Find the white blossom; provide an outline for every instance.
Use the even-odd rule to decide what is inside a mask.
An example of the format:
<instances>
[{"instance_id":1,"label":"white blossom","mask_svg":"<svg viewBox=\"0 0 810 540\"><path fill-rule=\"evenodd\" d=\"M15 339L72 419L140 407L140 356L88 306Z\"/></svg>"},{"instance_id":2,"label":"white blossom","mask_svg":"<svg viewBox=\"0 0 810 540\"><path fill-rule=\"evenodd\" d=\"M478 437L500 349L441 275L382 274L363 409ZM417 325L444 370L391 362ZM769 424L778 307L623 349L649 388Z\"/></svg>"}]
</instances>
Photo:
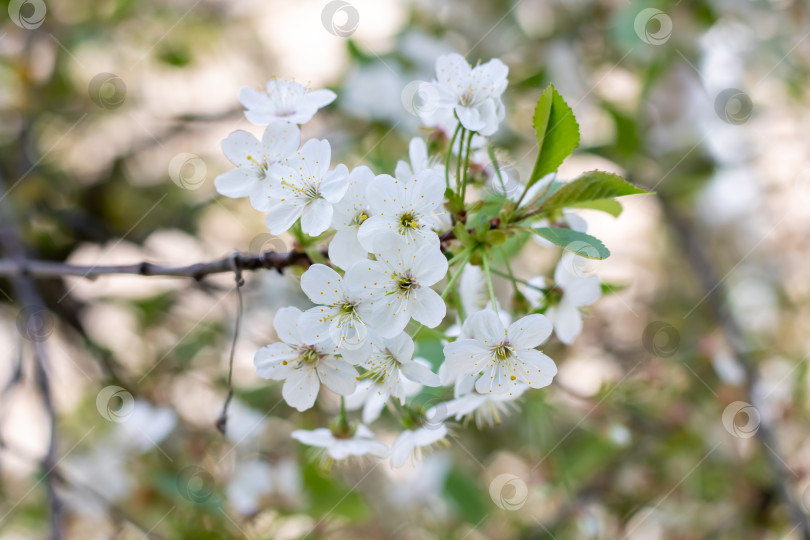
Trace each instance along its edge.
<instances>
[{"instance_id":1,"label":"white blossom","mask_svg":"<svg viewBox=\"0 0 810 540\"><path fill-rule=\"evenodd\" d=\"M266 223L272 234L280 234L288 230L300 218L302 231L311 236L317 236L327 230L332 222L333 212L332 205L340 201L348 188L348 169L342 163L330 172L331 149L328 141L312 139L306 142L299 151L271 169L269 185L265 191L267 201L264 206L267 212Z\"/></svg>"},{"instance_id":2,"label":"white blossom","mask_svg":"<svg viewBox=\"0 0 810 540\"><path fill-rule=\"evenodd\" d=\"M371 354L365 359L356 362L367 370L362 376L379 384L387 395L398 398L404 406L406 394L405 381L410 380L425 386L435 387L440 385L439 376L431 371L430 367L414 358L415 345L413 339L404 332L392 338L373 338L371 345Z\"/></svg>"},{"instance_id":3,"label":"white blossom","mask_svg":"<svg viewBox=\"0 0 810 540\"><path fill-rule=\"evenodd\" d=\"M368 300L370 315L367 320L382 337L393 337L402 332L411 318L431 328L438 326L446 315L446 307L442 298L429 287L442 279L447 274L448 262L438 247L428 244L415 248L395 233L388 233L378 237L375 242L376 261L360 261L351 266L347 272L344 282L355 289L364 291L364 299Z\"/></svg>"},{"instance_id":4,"label":"white blossom","mask_svg":"<svg viewBox=\"0 0 810 540\"><path fill-rule=\"evenodd\" d=\"M441 229L446 222L446 211L444 207L445 180L432 169L425 169L413 176L394 178L388 175L380 175L368 186L367 195L373 215L363 222L358 231L358 240L369 253L373 251L375 239L382 233L391 231L401 236L410 244L428 243L437 247L439 241L436 231Z\"/></svg>"},{"instance_id":5,"label":"white blossom","mask_svg":"<svg viewBox=\"0 0 810 540\"><path fill-rule=\"evenodd\" d=\"M301 411L311 408L314 404L322 383L335 393L347 395L353 392L356 386L357 373L354 367L337 356L337 348L328 336L319 341L306 340L302 337L299 322L303 313L293 306L279 309L274 319L274 327L281 341L262 348L256 352L254 362L257 373L260 377L273 380L283 380L282 396L289 405Z\"/></svg>"},{"instance_id":6,"label":"white blossom","mask_svg":"<svg viewBox=\"0 0 810 540\"><path fill-rule=\"evenodd\" d=\"M546 341L552 330L552 325L545 316L537 314L526 316L506 327L495 312L486 308L469 318L474 339L460 339L444 346L446 372L448 377L455 378L466 376L475 380L475 388L479 393L516 394L521 383L536 388L547 386L557 372L554 362L547 356L534 348Z\"/></svg>"},{"instance_id":7,"label":"white blossom","mask_svg":"<svg viewBox=\"0 0 810 540\"><path fill-rule=\"evenodd\" d=\"M443 164L437 162L431 163L428 153L427 145L423 139L419 137L413 137L409 143L409 163L402 160L398 161L395 171L396 178L406 180L415 176L424 170L429 169L435 172L440 178L444 178L445 172L445 168Z\"/></svg>"},{"instance_id":8,"label":"white blossom","mask_svg":"<svg viewBox=\"0 0 810 540\"><path fill-rule=\"evenodd\" d=\"M306 342L318 342L328 337L341 349L354 350L364 348L363 354L368 354L368 346L364 347L368 332L366 324L361 316L361 311L366 311L363 300L360 295L343 286L343 279L337 272L322 264L313 264L301 277L301 288L311 301L320 305L304 312L299 322L299 333Z\"/></svg>"},{"instance_id":9,"label":"white blossom","mask_svg":"<svg viewBox=\"0 0 810 540\"><path fill-rule=\"evenodd\" d=\"M444 403L444 407L448 417L454 416L457 421L470 417L474 419L477 426L482 427L486 426L491 427L501 422L503 416L509 413L510 408L518 409L514 404L515 399L521 396L530 386L520 383L512 394L480 393L474 390L466 394ZM472 379L468 377L464 379Z\"/></svg>"},{"instance_id":10,"label":"white blossom","mask_svg":"<svg viewBox=\"0 0 810 540\"><path fill-rule=\"evenodd\" d=\"M331 262L341 268L346 269L353 263L359 260L368 258L368 251L360 243L358 239L358 232L360 227L372 214L366 193L368 186L375 180L375 174L367 167L361 166L353 169L348 178L349 186L344 196L334 207L332 226L336 232L329 245L328 250L329 257Z\"/></svg>"},{"instance_id":11,"label":"white blossom","mask_svg":"<svg viewBox=\"0 0 810 540\"><path fill-rule=\"evenodd\" d=\"M373 438L374 434L363 424L357 426L351 436L342 437L335 435L329 428L320 428L313 430L297 430L292 432L293 438L304 444L324 449L329 458L336 460L342 460L352 457L372 456L380 458L388 457L390 450L386 444Z\"/></svg>"},{"instance_id":12,"label":"white blossom","mask_svg":"<svg viewBox=\"0 0 810 540\"><path fill-rule=\"evenodd\" d=\"M352 411L362 408L362 421L368 425L378 419L383 409L390 399L388 385L364 378L359 382L355 392L345 398L346 409ZM407 377L401 376L402 394L405 398L418 394L423 388L422 384L411 381ZM429 364L425 359L417 358L413 360L429 370Z\"/></svg>"},{"instance_id":13,"label":"white blossom","mask_svg":"<svg viewBox=\"0 0 810 540\"><path fill-rule=\"evenodd\" d=\"M286 157L295 153L300 144L300 133L297 125L283 124L275 124L267 127L260 142L254 135L242 130L235 131L222 141L222 151L237 168L222 174L215 179L215 186L219 194L233 198L249 197L252 206L261 211L266 209L268 199L264 196L269 180L269 171L272 166L283 161Z\"/></svg>"},{"instance_id":14,"label":"white blossom","mask_svg":"<svg viewBox=\"0 0 810 540\"><path fill-rule=\"evenodd\" d=\"M393 468L398 468L404 465L410 460L417 461L421 460L423 451L428 448L444 440L448 434L447 427L442 423L428 423L413 430L404 430L397 438L392 447L391 456L391 464ZM426 416L431 417L431 411L428 411Z\"/></svg>"},{"instance_id":15,"label":"white blossom","mask_svg":"<svg viewBox=\"0 0 810 540\"><path fill-rule=\"evenodd\" d=\"M453 53L438 57L436 64L436 79L431 83L426 83L421 86L419 92L425 103L431 103L438 109L450 110L454 112L465 129L487 136L492 135L506 115L501 97L507 86L508 67L497 59L472 67L468 63L461 55Z\"/></svg>"},{"instance_id":16,"label":"white blossom","mask_svg":"<svg viewBox=\"0 0 810 540\"><path fill-rule=\"evenodd\" d=\"M552 293L546 293L552 299L548 308L545 313L548 318L553 324L555 334L562 343L570 345L581 332L583 325L581 308L592 304L601 297L601 286L599 277L595 275L577 275L569 270L575 262L576 255L572 253L565 253L556 267L554 276L555 286Z\"/></svg>"},{"instance_id":17,"label":"white blossom","mask_svg":"<svg viewBox=\"0 0 810 540\"><path fill-rule=\"evenodd\" d=\"M335 93L326 89L315 90L310 92L304 86L297 82L273 78L266 84L266 92L260 92L248 87L244 87L240 90L239 97L241 103L246 108L245 117L251 122L258 125L266 125L278 122L297 124L303 124L309 121L319 109L331 103L337 97Z\"/></svg>"}]
</instances>

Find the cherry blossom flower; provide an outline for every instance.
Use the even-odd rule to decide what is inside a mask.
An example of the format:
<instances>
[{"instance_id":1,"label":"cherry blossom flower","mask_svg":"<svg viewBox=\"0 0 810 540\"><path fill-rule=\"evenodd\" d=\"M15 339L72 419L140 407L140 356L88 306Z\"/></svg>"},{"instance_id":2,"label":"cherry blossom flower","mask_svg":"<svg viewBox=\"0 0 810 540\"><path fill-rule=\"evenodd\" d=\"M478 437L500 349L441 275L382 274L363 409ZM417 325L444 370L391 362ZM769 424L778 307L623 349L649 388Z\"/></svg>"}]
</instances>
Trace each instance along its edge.
<instances>
[{"instance_id":1,"label":"cherry blossom flower","mask_svg":"<svg viewBox=\"0 0 810 540\"><path fill-rule=\"evenodd\" d=\"M552 332L552 325L545 316L537 314L526 316L506 327L495 312L486 308L470 317L473 339L460 339L444 347L446 370L450 377L469 376L475 380L475 388L479 393L516 394L521 383L536 388L547 386L557 372L554 362L547 356L534 348L544 342Z\"/></svg>"},{"instance_id":2,"label":"cherry blossom flower","mask_svg":"<svg viewBox=\"0 0 810 540\"><path fill-rule=\"evenodd\" d=\"M449 141L457 129L459 122L452 108L439 108L429 107L420 115L423 125L436 129L440 135ZM488 161L488 157L487 153L483 148L487 142L487 138L479 134L474 134L470 146L473 151L471 157L471 163L479 164L482 168ZM458 155L463 145L459 137L451 149L454 155Z\"/></svg>"},{"instance_id":3,"label":"cherry blossom flower","mask_svg":"<svg viewBox=\"0 0 810 540\"><path fill-rule=\"evenodd\" d=\"M382 337L393 337L402 332L411 318L431 328L438 326L446 315L446 307L442 298L429 287L442 279L447 272L448 262L438 247L428 244L415 248L407 243L402 237L394 233L387 233L378 237L375 242L376 261L360 261L352 265L347 272L344 281L356 290L363 290L372 314L366 319Z\"/></svg>"},{"instance_id":4,"label":"cherry blossom flower","mask_svg":"<svg viewBox=\"0 0 810 540\"><path fill-rule=\"evenodd\" d=\"M415 344L412 338L404 332L392 338L376 338L371 341L371 355L357 363L367 370L361 377L378 383L388 395L398 399L404 405L406 395L405 380L410 380L425 386L435 387L440 385L439 376L432 372L428 366L414 359Z\"/></svg>"},{"instance_id":5,"label":"cherry blossom flower","mask_svg":"<svg viewBox=\"0 0 810 540\"><path fill-rule=\"evenodd\" d=\"M360 296L353 293L343 286L343 279L337 272L322 264L313 264L301 277L301 288L311 301L320 305L304 312L299 322L299 333L304 341L316 343L328 337L341 349L354 350L363 348L361 356L367 356L371 349L366 345L367 327L361 316L361 311L367 311Z\"/></svg>"},{"instance_id":6,"label":"cherry blossom flower","mask_svg":"<svg viewBox=\"0 0 810 540\"><path fill-rule=\"evenodd\" d=\"M383 409L389 400L390 396L387 384L365 379L360 381L354 393L345 398L346 409L352 411L362 408L362 421L368 425L378 419ZM411 381L406 376L401 376L402 388L402 393L405 398L418 394L423 388L422 384ZM413 361L421 364L425 369L430 369L429 363L423 359L417 358Z\"/></svg>"},{"instance_id":7,"label":"cherry blossom flower","mask_svg":"<svg viewBox=\"0 0 810 540\"><path fill-rule=\"evenodd\" d=\"M372 456L380 458L385 458L389 456L390 450L386 444L373 438L374 434L365 426L360 423L351 435L343 436L337 435L327 428L320 428L313 430L296 430L291 433L292 437L302 443L311 446L322 448L328 457L334 460L342 460L352 457Z\"/></svg>"},{"instance_id":8,"label":"cherry blossom flower","mask_svg":"<svg viewBox=\"0 0 810 540\"><path fill-rule=\"evenodd\" d=\"M280 234L288 230L300 218L302 231L311 236L317 236L327 230L332 222L333 212L332 205L340 201L348 188L348 169L342 163L330 172L331 149L328 141L312 139L306 142L296 154L287 158L284 163L273 167L270 177L270 182L265 194L268 199L265 207L268 214L265 222L273 234Z\"/></svg>"},{"instance_id":9,"label":"cherry blossom flower","mask_svg":"<svg viewBox=\"0 0 810 540\"><path fill-rule=\"evenodd\" d=\"M530 386L520 383L512 394L479 393L474 390L443 404L448 416L454 416L457 421L467 418L473 418L478 427L492 427L496 424L501 423L502 417L509 413L511 409L517 409L513 402L524 393ZM471 379L469 376L461 379Z\"/></svg>"},{"instance_id":10,"label":"cherry blossom flower","mask_svg":"<svg viewBox=\"0 0 810 540\"><path fill-rule=\"evenodd\" d=\"M393 468L398 468L404 465L411 459L415 462L421 460L424 451L434 445L443 441L446 437L448 433L447 427L442 423L428 423L415 429L404 430L397 438L392 446L391 457L391 464ZM426 414L430 418L433 414L429 410Z\"/></svg>"},{"instance_id":11,"label":"cherry blossom flower","mask_svg":"<svg viewBox=\"0 0 810 540\"><path fill-rule=\"evenodd\" d=\"M279 309L274 319L274 327L281 341L262 348L256 352L254 362L258 375L262 378L285 381L282 390L282 396L289 405L301 411L311 408L314 404L322 383L337 394L346 395L350 394L355 390L357 373L354 367L337 356L337 348L328 337L320 341L306 340L302 337L300 323L302 312L293 306Z\"/></svg>"},{"instance_id":12,"label":"cherry blossom flower","mask_svg":"<svg viewBox=\"0 0 810 540\"><path fill-rule=\"evenodd\" d=\"M593 275L579 276L568 269L575 267L577 255L573 253L565 253L555 269L554 278L555 285L547 289L544 300L548 305L545 314L553 324L555 334L562 343L570 345L581 332L583 327L581 308L591 305L601 297L601 288L599 276ZM535 299L531 291L526 297L531 301ZM529 284L538 283L530 279Z\"/></svg>"},{"instance_id":13,"label":"cherry blossom flower","mask_svg":"<svg viewBox=\"0 0 810 540\"><path fill-rule=\"evenodd\" d=\"M254 135L242 130L235 131L222 141L223 154L238 168L219 175L215 180L215 186L219 194L233 198L249 197L252 206L258 210L265 210L268 202L264 194L269 178L269 171L272 166L283 161L286 157L295 153L300 144L300 131L296 125L284 124L275 124L267 127L260 142Z\"/></svg>"},{"instance_id":14,"label":"cherry blossom flower","mask_svg":"<svg viewBox=\"0 0 810 540\"><path fill-rule=\"evenodd\" d=\"M245 117L251 122L257 125L266 125L277 122L296 124L303 124L309 121L319 109L331 103L337 96L334 92L324 89L309 91L298 82L273 78L266 84L266 92L260 92L248 87L244 87L240 90L239 97L241 103L246 108Z\"/></svg>"},{"instance_id":15,"label":"cherry blossom flower","mask_svg":"<svg viewBox=\"0 0 810 540\"><path fill-rule=\"evenodd\" d=\"M346 269L353 263L359 260L367 258L368 252L360 243L358 239L358 231L361 225L372 215L366 194L368 185L374 181L376 175L367 167L361 166L354 169L349 176L348 180L349 186L342 200L334 205L334 212L332 226L336 232L329 245L328 250L330 261L341 268Z\"/></svg>"},{"instance_id":16,"label":"cherry blossom flower","mask_svg":"<svg viewBox=\"0 0 810 540\"><path fill-rule=\"evenodd\" d=\"M465 129L487 136L492 135L505 116L505 112L501 97L507 86L508 67L497 59L472 67L468 63L461 55L454 53L438 57L436 64L436 79L431 83L426 83L421 86L419 92L425 102L434 104L435 108L451 110L455 113Z\"/></svg>"},{"instance_id":17,"label":"cherry blossom flower","mask_svg":"<svg viewBox=\"0 0 810 540\"><path fill-rule=\"evenodd\" d=\"M444 178L445 168L441 163L435 163L431 164L426 143L422 138L414 137L409 143L409 163L402 160L398 161L395 171L395 175L397 179L406 180L415 176L419 173L427 169L433 170L440 178Z\"/></svg>"},{"instance_id":18,"label":"cherry blossom flower","mask_svg":"<svg viewBox=\"0 0 810 540\"><path fill-rule=\"evenodd\" d=\"M396 179L388 175L380 175L368 187L367 194L373 215L362 223L358 232L358 240L367 251L372 252L374 239L383 232L392 231L405 238L408 244L417 244L428 243L436 247L440 242L435 230L441 229L445 221L446 211L443 204L446 186L443 178L431 169L425 169L414 176Z\"/></svg>"}]
</instances>

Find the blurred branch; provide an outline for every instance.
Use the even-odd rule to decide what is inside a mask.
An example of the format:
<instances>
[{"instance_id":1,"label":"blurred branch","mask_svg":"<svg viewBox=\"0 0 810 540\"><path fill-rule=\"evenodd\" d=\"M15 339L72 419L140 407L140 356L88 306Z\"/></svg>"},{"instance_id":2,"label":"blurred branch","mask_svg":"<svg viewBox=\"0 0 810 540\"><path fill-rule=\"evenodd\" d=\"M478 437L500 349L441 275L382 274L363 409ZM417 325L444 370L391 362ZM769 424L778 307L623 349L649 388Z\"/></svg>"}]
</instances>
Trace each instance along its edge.
<instances>
[{"instance_id":1,"label":"blurred branch","mask_svg":"<svg viewBox=\"0 0 810 540\"><path fill-rule=\"evenodd\" d=\"M298 265L309 266L312 262L306 253L297 251L285 252L268 251L258 255L245 255L237 253L214 261L198 263L184 266L168 266L145 262L123 265L78 265L48 261L13 258L0 258L0 276L39 278L75 276L91 279L104 275L114 275L118 274L150 276L187 277L200 281L208 275L248 270L274 269L280 272L285 268Z\"/></svg>"},{"instance_id":2,"label":"blurred branch","mask_svg":"<svg viewBox=\"0 0 810 540\"><path fill-rule=\"evenodd\" d=\"M723 294L722 280L718 278L701 242L699 233L695 229L690 221L680 215L667 198L659 194L659 200L666 219L670 223L681 242L686 257L706 295L706 302L714 319L720 324L726 338L745 374L745 387L750 399L754 401L754 389L759 380L759 372L757 364L747 344L744 332L733 313L728 308ZM780 451L774 426L762 416L756 435L764 447L763 451L778 494L786 506L800 536L803 540L810 540L810 526L802 509L792 498L788 487L790 482L789 472Z\"/></svg>"},{"instance_id":3,"label":"blurred branch","mask_svg":"<svg viewBox=\"0 0 810 540\"><path fill-rule=\"evenodd\" d=\"M56 428L56 417L53 404L48 371L49 359L45 339L33 339L36 383L42 397L43 404L49 418L49 443L46 453L41 462L50 510L51 529L50 536L51 540L60 540L62 536L62 504L56 493L51 474L56 466L57 437ZM7 202L0 206L0 245L5 256L23 268L27 262L17 225ZM22 273L9 276L15 296L19 304L35 313L44 312L45 304L31 277ZM2 175L0 175L0 189L6 194L6 188ZM25 324L33 324L32 320Z\"/></svg>"}]
</instances>

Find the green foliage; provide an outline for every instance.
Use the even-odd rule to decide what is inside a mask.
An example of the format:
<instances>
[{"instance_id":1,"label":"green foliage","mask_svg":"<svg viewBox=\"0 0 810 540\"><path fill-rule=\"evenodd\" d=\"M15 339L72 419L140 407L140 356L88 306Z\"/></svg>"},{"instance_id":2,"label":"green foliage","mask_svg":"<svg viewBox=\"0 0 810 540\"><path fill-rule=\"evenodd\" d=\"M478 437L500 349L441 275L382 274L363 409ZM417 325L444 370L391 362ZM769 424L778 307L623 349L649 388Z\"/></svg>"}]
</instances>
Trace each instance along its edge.
<instances>
[{"instance_id":1,"label":"green foliage","mask_svg":"<svg viewBox=\"0 0 810 540\"><path fill-rule=\"evenodd\" d=\"M479 477L457 467L453 467L448 473L444 490L446 494L455 504L457 510L466 522L476 524L488 513L492 511L491 502L478 480Z\"/></svg>"},{"instance_id":2,"label":"green foliage","mask_svg":"<svg viewBox=\"0 0 810 540\"><path fill-rule=\"evenodd\" d=\"M542 204L544 210L551 210L559 208L569 207L592 201L600 201L621 196L646 193L646 191L631 184L615 174L599 171L589 171L572 181L565 184L544 200ZM602 208L597 208L605 211L609 210Z\"/></svg>"},{"instance_id":3,"label":"green foliage","mask_svg":"<svg viewBox=\"0 0 810 540\"><path fill-rule=\"evenodd\" d=\"M570 155L579 143L580 137L578 124L571 109L553 86L549 85L539 99L534 114L533 121L539 152L528 185L532 185L545 175L557 170L566 157Z\"/></svg>"},{"instance_id":4,"label":"green foliage","mask_svg":"<svg viewBox=\"0 0 810 540\"><path fill-rule=\"evenodd\" d=\"M588 234L561 227L542 227L532 229L536 234L567 250L584 257L592 259L604 259L611 255L609 251L599 239Z\"/></svg>"}]
</instances>

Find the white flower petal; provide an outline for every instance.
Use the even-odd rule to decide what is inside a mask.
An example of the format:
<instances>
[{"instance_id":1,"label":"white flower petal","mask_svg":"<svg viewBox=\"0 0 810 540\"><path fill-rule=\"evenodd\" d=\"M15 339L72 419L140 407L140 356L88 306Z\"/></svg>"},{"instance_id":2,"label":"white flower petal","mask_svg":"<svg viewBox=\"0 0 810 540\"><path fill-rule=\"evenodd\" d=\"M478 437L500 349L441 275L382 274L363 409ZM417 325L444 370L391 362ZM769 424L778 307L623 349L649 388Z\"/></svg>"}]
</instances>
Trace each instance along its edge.
<instances>
[{"instance_id":1,"label":"white flower petal","mask_svg":"<svg viewBox=\"0 0 810 540\"><path fill-rule=\"evenodd\" d=\"M523 348L530 349L538 346L546 340L551 334L553 328L551 323L546 316L539 314L532 314L516 321L509 326L507 333L510 343L517 348Z\"/></svg>"}]
</instances>

